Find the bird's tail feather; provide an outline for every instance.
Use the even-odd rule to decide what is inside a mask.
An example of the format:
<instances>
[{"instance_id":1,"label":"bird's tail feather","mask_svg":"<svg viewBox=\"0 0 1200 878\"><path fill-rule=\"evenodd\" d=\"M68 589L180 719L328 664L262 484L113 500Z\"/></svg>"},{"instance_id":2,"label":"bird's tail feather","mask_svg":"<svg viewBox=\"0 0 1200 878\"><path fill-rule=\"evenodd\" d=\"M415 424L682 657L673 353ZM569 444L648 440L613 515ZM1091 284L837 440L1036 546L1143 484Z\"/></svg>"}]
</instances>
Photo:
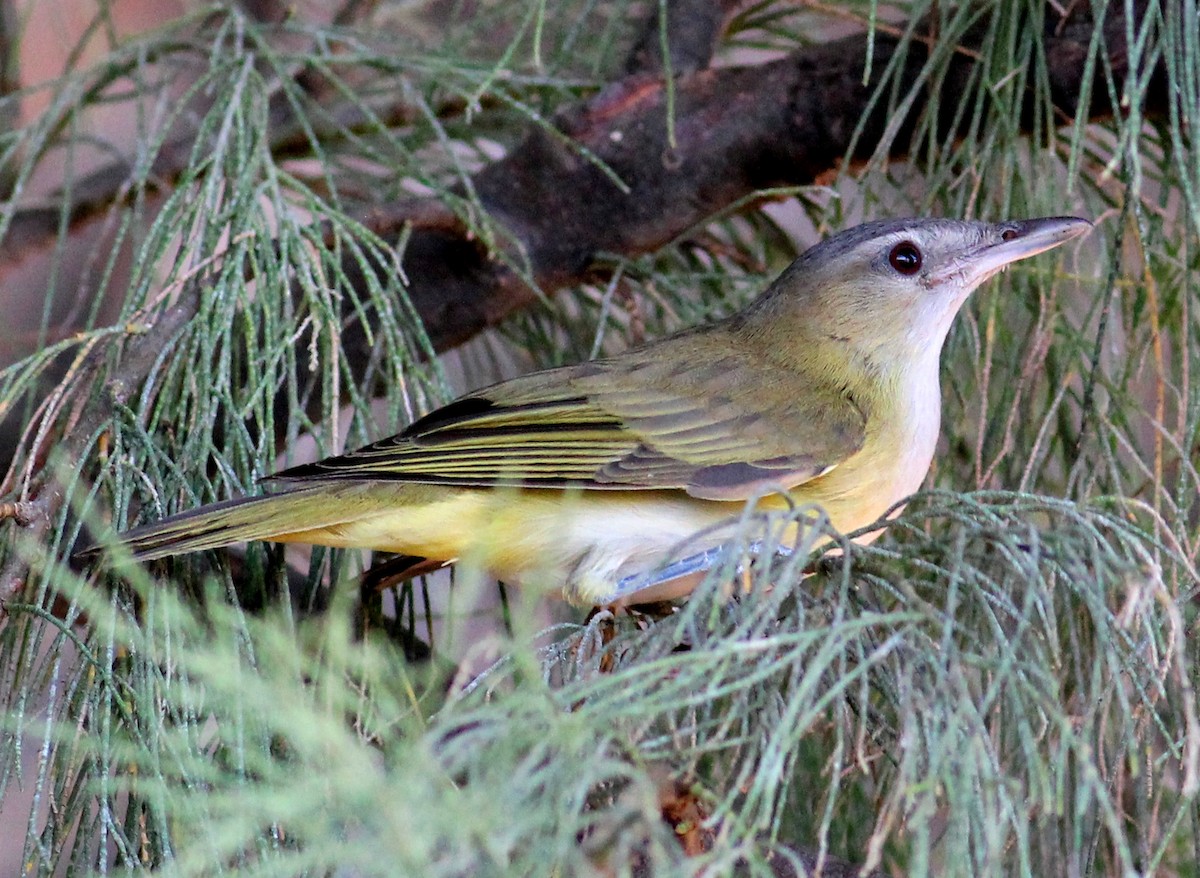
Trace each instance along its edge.
<instances>
[{"instance_id":1,"label":"bird's tail feather","mask_svg":"<svg viewBox=\"0 0 1200 878\"><path fill-rule=\"evenodd\" d=\"M213 549L237 542L273 539L293 533L321 529L361 518L367 510L351 497L343 498L351 502L338 502L339 498L330 496L331 492L342 493L327 485L285 491L277 494L232 499L196 508L120 534L116 539L136 560L147 561L171 555ZM107 547L101 543L79 553L81 557L95 556Z\"/></svg>"}]
</instances>

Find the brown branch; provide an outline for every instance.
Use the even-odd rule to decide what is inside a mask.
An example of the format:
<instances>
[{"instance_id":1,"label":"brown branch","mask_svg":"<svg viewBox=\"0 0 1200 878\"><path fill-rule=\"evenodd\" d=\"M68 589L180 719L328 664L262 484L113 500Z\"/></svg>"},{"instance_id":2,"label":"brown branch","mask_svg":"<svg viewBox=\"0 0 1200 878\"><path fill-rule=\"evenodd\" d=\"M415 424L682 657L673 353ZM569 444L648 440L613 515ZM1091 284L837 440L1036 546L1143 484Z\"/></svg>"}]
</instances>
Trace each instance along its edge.
<instances>
[{"instance_id":1,"label":"brown branch","mask_svg":"<svg viewBox=\"0 0 1200 878\"><path fill-rule=\"evenodd\" d=\"M677 75L708 68L725 26L731 16L743 5L743 0L667 0L665 28L673 73ZM662 58L663 25L657 4L652 2L642 28L626 60L625 71L626 75L642 73L661 73L663 67Z\"/></svg>"},{"instance_id":2,"label":"brown branch","mask_svg":"<svg viewBox=\"0 0 1200 878\"><path fill-rule=\"evenodd\" d=\"M420 228L409 237L402 262L410 284L408 291L437 350L453 347L536 300L535 290L511 266L526 258L535 284L546 294L586 279L599 253L635 256L660 248L713 215L762 188L813 183L836 168L851 149L855 128L863 121L861 135L853 144L852 159L863 160L875 153L891 119L885 102L869 107L876 83L861 84L868 39L857 36L800 50L783 59L758 66L704 70L677 79L675 91L675 148L668 147L665 86L661 79L640 73L623 78L590 99L559 112L554 124L575 146L535 128L517 148L473 177L472 185L488 214L522 246L508 261L497 259L465 231ZM1063 121L1079 113L1086 57L1095 26L1089 7L1081 4L1066 20L1051 12L1042 24L1052 101ZM973 98L972 71L987 22L981 22L955 57L938 93L942 106L953 107ZM1127 68L1124 17L1110 3L1103 43L1120 91ZM918 40L908 48L897 87L900 95L915 87L928 56L929 47ZM1095 120L1114 113L1100 72L1084 113ZM1164 114L1168 99L1165 74L1160 68L1151 82L1146 115ZM906 156L918 113L915 109L900 125L888 149L893 158ZM875 34L874 68L882 71L900 47L896 37ZM351 361L368 362L362 330L351 321L344 336ZM404 227L404 211L392 211L375 230L386 236ZM628 187L624 192L583 150L600 159ZM1025 130L1033 128L1033 95L1028 97L1021 122ZM940 135L949 135L950 119L944 119Z\"/></svg>"},{"instance_id":3,"label":"brown branch","mask_svg":"<svg viewBox=\"0 0 1200 878\"><path fill-rule=\"evenodd\" d=\"M811 184L838 167L875 88L861 83L868 39L857 35L822 46L804 48L779 61L753 67L700 71L677 79L675 98L675 149L667 146L665 86L655 75L634 74L619 80L591 99L561 110L555 122L560 131L607 165L629 188L623 193L595 162L539 128L508 155L482 170L471 183L494 220L510 232L528 256L534 283L545 293L585 280L597 254L607 252L632 256L652 251L763 186ZM384 237L398 234L410 221L420 228L408 242L403 266L413 282L409 292L437 349L453 347L535 300L536 293L515 270L486 251L461 223L428 223L430 214L449 214L441 203L414 203L370 208L362 219ZM1076 9L1065 19L1051 12L1043 25L1053 100L1063 120L1075 117L1088 45L1095 27L1087 7ZM0 251L12 259L58 232L58 211L19 213ZM112 168L76 185L72 221L95 214L128 177L126 168ZM941 103L950 107L967 98L975 47L965 45L941 89ZM1109 59L1118 78L1126 72L1124 18L1114 10L1103 24ZM880 102L868 116L853 156L862 159L875 152L888 121L886 105ZM156 160L153 176L170 181L184 162L191 142L181 136ZM927 58L928 46L918 40L910 49L898 86L901 93L912 87ZM875 38L874 66L881 71L898 48L897 36L879 32ZM1092 86L1092 118L1111 115L1106 89L1100 80ZM915 115L902 126L889 151L897 158L906 154ZM1151 115L1166 106L1166 83L1160 75L1151 87ZM352 361L363 334L351 325L347 335ZM657 15L649 15L642 39L657 33ZM726 13L732 0L708 3ZM985 31L986 22L976 27L975 40ZM281 117L272 130L287 126Z\"/></svg>"}]
</instances>

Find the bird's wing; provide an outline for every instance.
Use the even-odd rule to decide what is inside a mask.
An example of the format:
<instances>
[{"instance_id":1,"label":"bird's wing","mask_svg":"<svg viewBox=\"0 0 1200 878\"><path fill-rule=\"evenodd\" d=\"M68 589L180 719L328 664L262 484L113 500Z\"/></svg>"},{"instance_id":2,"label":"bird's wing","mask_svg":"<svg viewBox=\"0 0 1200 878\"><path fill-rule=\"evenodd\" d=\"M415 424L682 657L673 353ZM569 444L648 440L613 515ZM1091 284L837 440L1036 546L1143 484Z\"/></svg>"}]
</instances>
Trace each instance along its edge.
<instances>
[{"instance_id":1,"label":"bird's wing","mask_svg":"<svg viewBox=\"0 0 1200 878\"><path fill-rule=\"evenodd\" d=\"M526 376L470 394L420 419L402 433L347 454L281 472L275 478L284 480L315 479L393 480L466 486L514 485L595 489L681 489L705 499L740 500L771 486L794 487L829 470L862 448L866 415L841 388L815 386L793 372L789 374L710 339L697 347L687 335L669 339L670 351L660 344L612 358Z\"/></svg>"}]
</instances>

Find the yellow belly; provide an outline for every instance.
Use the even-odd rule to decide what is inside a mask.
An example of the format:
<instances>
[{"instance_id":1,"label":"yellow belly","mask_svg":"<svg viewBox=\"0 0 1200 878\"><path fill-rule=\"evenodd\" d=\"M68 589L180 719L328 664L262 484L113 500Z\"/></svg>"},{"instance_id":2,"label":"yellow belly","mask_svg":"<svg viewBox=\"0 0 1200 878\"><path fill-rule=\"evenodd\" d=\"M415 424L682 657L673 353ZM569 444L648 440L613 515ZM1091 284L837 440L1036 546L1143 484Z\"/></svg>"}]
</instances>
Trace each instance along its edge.
<instances>
[{"instance_id":1,"label":"yellow belly","mask_svg":"<svg viewBox=\"0 0 1200 878\"><path fill-rule=\"evenodd\" d=\"M623 577L649 569L666 558L667 553L705 528L735 520L743 511L744 503L700 500L679 491L584 491L454 488L412 485L362 486L363 514L349 521L272 537L281 542L301 542L347 548L368 548L446 561L461 561L486 570L507 581L561 587L568 600L600 604ZM816 503L825 507L836 530L847 532L873 522L900 497L875 485L864 485L862 478L835 470L790 492L795 504ZM787 507L788 499L777 494L759 502L765 509ZM687 551L694 553L710 546L701 542L689 544Z\"/></svg>"},{"instance_id":2,"label":"yellow belly","mask_svg":"<svg viewBox=\"0 0 1200 878\"><path fill-rule=\"evenodd\" d=\"M350 548L367 548L473 564L509 581L561 585L567 598L589 603L599 600L622 577L655 564L666 552L701 529L739 514L743 504L695 500L680 492L636 491L581 491L448 488L421 502L398 502L356 520L321 528L284 534L273 539Z\"/></svg>"}]
</instances>

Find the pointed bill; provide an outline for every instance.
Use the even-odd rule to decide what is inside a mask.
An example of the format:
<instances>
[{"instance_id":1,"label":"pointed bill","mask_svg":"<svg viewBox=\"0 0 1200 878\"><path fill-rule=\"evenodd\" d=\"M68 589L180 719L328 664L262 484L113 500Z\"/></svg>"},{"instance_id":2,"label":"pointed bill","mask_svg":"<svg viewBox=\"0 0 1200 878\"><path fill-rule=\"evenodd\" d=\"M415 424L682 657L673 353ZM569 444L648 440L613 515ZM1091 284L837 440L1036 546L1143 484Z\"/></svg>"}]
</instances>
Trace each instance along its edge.
<instances>
[{"instance_id":1,"label":"pointed bill","mask_svg":"<svg viewBox=\"0 0 1200 878\"><path fill-rule=\"evenodd\" d=\"M1088 232L1094 226L1089 221L1075 217L1050 217L997 224L998 240L985 241L978 247L963 254L936 282L949 279L952 274L959 274L966 281L966 285L972 288L988 279L1012 263L1040 254Z\"/></svg>"}]
</instances>

